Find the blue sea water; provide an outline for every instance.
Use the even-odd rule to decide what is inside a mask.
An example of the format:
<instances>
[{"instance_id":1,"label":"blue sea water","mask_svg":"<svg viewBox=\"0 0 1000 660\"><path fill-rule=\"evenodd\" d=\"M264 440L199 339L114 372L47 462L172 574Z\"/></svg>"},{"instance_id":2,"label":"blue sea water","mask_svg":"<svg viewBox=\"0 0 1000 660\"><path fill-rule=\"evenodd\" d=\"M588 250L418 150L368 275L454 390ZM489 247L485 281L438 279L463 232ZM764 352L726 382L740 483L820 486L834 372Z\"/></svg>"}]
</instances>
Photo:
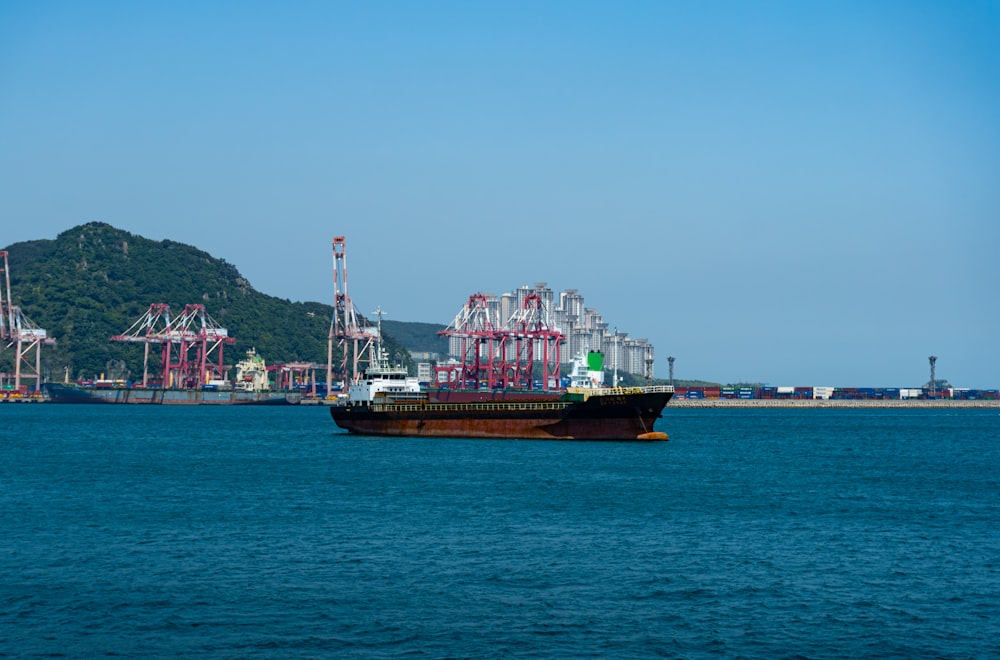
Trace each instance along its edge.
<instances>
[{"instance_id":1,"label":"blue sea water","mask_svg":"<svg viewBox=\"0 0 1000 660\"><path fill-rule=\"evenodd\" d=\"M843 410L669 409L658 425L672 440L655 444L367 438L341 433L323 408L195 408L0 404L0 654L12 656L245 657L523 657L1000 658L1000 414L995 410Z\"/></svg>"}]
</instances>

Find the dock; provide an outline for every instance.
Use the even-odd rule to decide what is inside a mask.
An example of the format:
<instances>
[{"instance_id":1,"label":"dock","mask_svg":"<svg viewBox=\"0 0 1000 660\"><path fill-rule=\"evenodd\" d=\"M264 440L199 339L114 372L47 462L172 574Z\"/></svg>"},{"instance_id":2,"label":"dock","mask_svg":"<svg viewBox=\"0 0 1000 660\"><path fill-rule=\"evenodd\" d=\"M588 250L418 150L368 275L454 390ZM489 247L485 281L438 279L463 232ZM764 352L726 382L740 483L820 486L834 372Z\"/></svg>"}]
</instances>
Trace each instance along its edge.
<instances>
[{"instance_id":1,"label":"dock","mask_svg":"<svg viewBox=\"0 0 1000 660\"><path fill-rule=\"evenodd\" d=\"M667 408L894 408L923 409L992 408L1000 410L1000 400L904 399L700 399L672 398Z\"/></svg>"}]
</instances>

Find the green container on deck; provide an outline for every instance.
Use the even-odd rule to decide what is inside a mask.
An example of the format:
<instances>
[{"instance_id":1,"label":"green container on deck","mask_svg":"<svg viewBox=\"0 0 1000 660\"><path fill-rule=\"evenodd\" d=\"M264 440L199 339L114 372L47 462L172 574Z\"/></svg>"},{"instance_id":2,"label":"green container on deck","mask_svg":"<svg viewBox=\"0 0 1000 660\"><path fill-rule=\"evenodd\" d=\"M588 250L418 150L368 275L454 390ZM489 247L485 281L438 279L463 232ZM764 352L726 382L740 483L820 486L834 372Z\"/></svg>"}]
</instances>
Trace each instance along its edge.
<instances>
[{"instance_id":1,"label":"green container on deck","mask_svg":"<svg viewBox=\"0 0 1000 660\"><path fill-rule=\"evenodd\" d=\"M603 371L604 358L603 354L598 352L589 352L587 358L588 371Z\"/></svg>"}]
</instances>

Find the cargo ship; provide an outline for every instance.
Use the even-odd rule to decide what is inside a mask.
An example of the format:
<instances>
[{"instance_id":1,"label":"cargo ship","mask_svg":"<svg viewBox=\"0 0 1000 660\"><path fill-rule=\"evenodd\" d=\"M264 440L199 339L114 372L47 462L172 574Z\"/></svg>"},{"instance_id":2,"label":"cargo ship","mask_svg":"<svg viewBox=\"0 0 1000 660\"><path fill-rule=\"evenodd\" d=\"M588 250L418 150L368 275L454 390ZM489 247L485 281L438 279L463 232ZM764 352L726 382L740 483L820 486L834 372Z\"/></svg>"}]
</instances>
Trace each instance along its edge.
<instances>
[{"instance_id":1,"label":"cargo ship","mask_svg":"<svg viewBox=\"0 0 1000 660\"><path fill-rule=\"evenodd\" d=\"M543 392L506 390L486 391L425 390L401 367L391 366L381 345L377 343L374 360L358 380L350 386L346 397L329 408L336 425L352 433L373 436L516 439L597 440L668 440L667 434L654 430L654 424L673 395L673 388L668 386L630 387L603 387L603 355L594 351L575 360L569 384L564 390Z\"/></svg>"},{"instance_id":2,"label":"cargo ship","mask_svg":"<svg viewBox=\"0 0 1000 660\"><path fill-rule=\"evenodd\" d=\"M211 381L199 388L178 388L134 387L122 381L99 380L85 385L64 383L48 382L41 384L45 401L56 403L219 405L294 405L301 402L303 395L299 392L269 390L265 360L252 349L247 352L247 357L236 364L236 385L223 381Z\"/></svg>"}]
</instances>

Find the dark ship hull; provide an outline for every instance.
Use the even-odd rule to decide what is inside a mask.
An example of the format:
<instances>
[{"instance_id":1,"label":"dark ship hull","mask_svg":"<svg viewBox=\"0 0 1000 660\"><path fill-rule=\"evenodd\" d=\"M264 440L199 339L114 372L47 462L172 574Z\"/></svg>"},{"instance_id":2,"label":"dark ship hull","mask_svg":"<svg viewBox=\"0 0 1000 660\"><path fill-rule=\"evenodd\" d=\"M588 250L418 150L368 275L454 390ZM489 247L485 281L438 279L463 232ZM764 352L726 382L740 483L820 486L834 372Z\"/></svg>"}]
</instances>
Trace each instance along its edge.
<instances>
[{"instance_id":1,"label":"dark ship hull","mask_svg":"<svg viewBox=\"0 0 1000 660\"><path fill-rule=\"evenodd\" d=\"M42 387L47 401L55 403L120 404L209 405L289 405L298 404L302 398L300 393L266 391L262 392L254 392L235 390L165 389L157 388L127 388L123 387L107 388L85 387L56 383L43 383Z\"/></svg>"},{"instance_id":2,"label":"dark ship hull","mask_svg":"<svg viewBox=\"0 0 1000 660\"><path fill-rule=\"evenodd\" d=\"M537 400L493 400L450 403L436 402L426 397L415 399L386 399L331 406L331 415L337 425L353 433L377 436L436 437L506 439L611 440L667 440L666 434L653 431L654 424L673 395L672 388L664 387L608 388L588 393L567 393L559 398L548 397Z\"/></svg>"}]
</instances>

